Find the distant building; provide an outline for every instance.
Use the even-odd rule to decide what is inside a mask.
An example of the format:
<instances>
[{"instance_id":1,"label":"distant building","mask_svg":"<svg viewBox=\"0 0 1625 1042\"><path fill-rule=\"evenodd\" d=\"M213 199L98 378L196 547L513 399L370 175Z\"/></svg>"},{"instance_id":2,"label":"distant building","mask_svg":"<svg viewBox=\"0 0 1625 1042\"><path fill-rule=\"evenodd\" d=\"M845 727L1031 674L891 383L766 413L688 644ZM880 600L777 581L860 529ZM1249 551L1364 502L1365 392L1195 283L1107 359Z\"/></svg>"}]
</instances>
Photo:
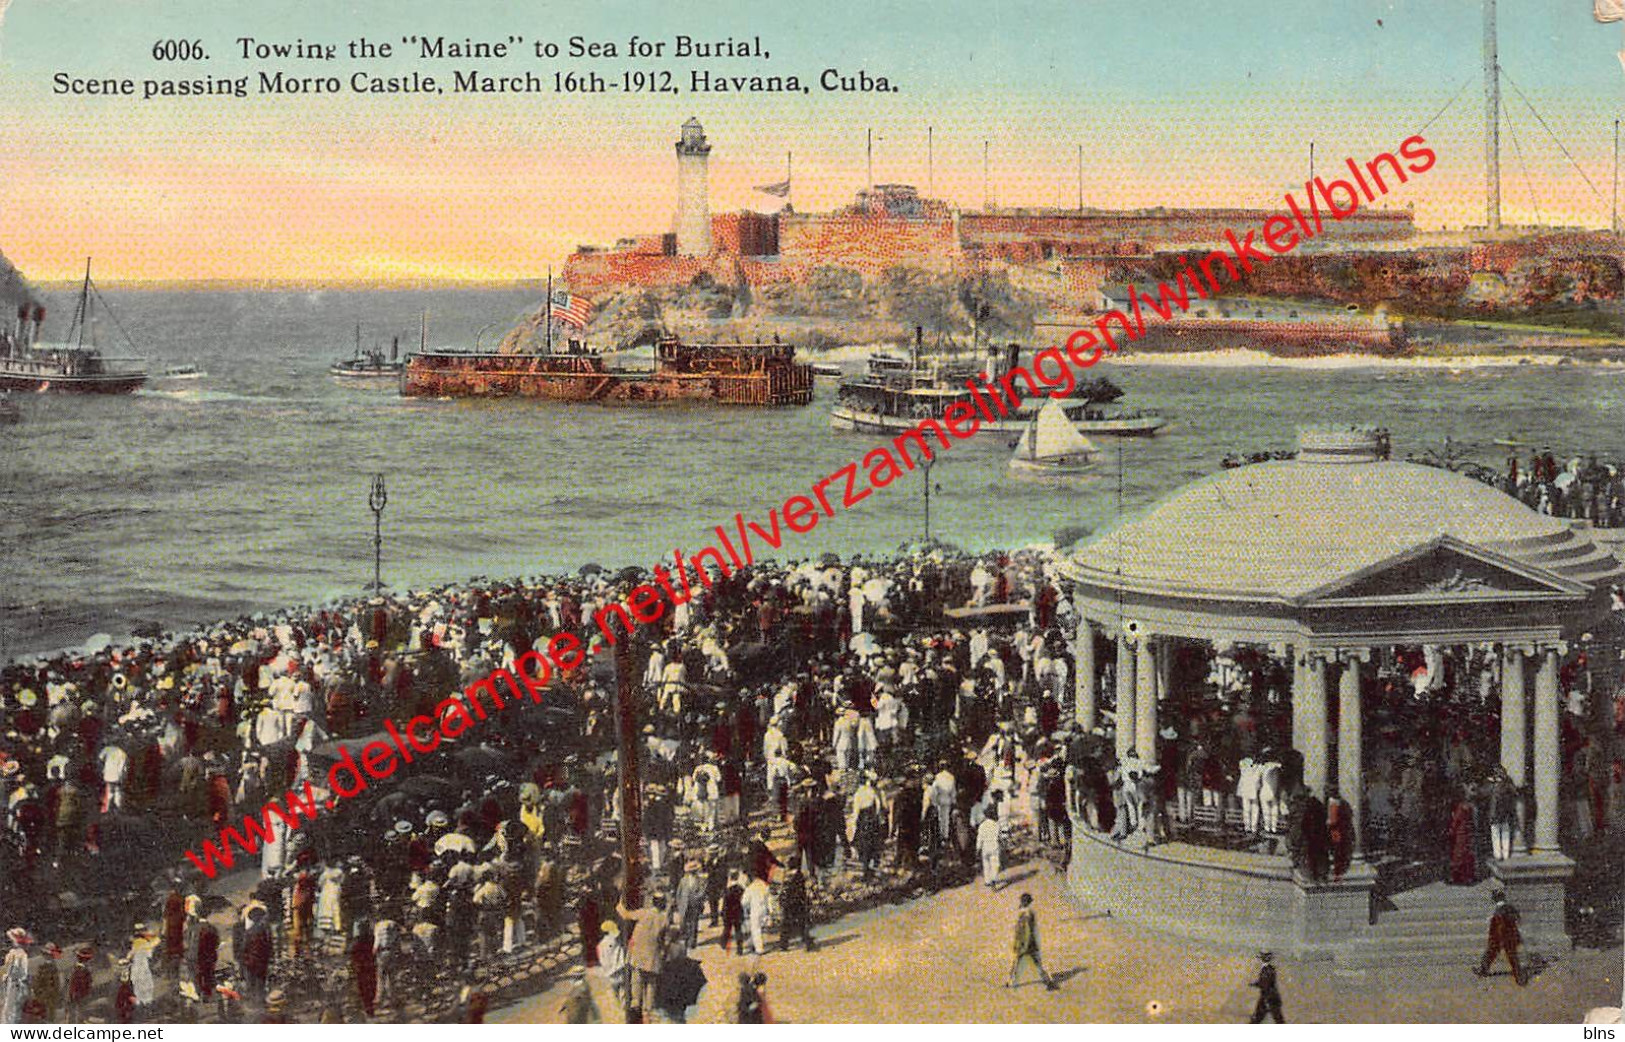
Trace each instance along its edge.
<instances>
[{"instance_id":1,"label":"distant building","mask_svg":"<svg viewBox=\"0 0 1625 1042\"><path fill-rule=\"evenodd\" d=\"M1257 228L1276 211L1244 207L1113 209L1012 208L962 210L945 201L924 196L915 185L888 182L859 191L851 203L824 213L741 211L711 215L708 196L708 161L711 148L697 117L683 122L677 144L678 198L671 232L625 236L609 249L577 250L565 271L573 291L594 295L633 287L686 286L702 274L722 284L805 283L820 268L839 268L873 280L901 268L949 274L998 266L1018 273L1034 291L1053 295L1055 308L1090 306L1103 283L1123 281L1160 251L1225 248L1227 230ZM1313 246L1328 254L1415 249L1416 226L1410 210L1363 209L1343 220L1327 222ZM1319 261L1306 256L1280 259L1259 277L1270 278L1294 265L1309 266Z\"/></svg>"},{"instance_id":2,"label":"distant building","mask_svg":"<svg viewBox=\"0 0 1625 1042\"><path fill-rule=\"evenodd\" d=\"M678 199L674 227L677 254L681 256L707 257L712 251L711 225L708 204L708 158L711 148L705 137L703 128L697 118L692 117L682 125L680 139L675 145L678 168Z\"/></svg>"}]
</instances>

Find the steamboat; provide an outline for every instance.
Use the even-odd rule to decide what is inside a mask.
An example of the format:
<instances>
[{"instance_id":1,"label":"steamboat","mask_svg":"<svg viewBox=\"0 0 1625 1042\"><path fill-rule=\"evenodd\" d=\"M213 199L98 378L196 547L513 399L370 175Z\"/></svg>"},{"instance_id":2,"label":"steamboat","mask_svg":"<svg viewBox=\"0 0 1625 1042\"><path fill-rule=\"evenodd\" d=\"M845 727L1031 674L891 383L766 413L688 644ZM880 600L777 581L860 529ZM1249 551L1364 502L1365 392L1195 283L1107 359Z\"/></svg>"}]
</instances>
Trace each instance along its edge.
<instances>
[{"instance_id":1,"label":"steamboat","mask_svg":"<svg viewBox=\"0 0 1625 1042\"><path fill-rule=\"evenodd\" d=\"M43 392L85 394L130 394L146 383L148 375L141 369L117 370L109 367L109 362L136 362L142 359L104 357L93 341L92 305L99 300L106 307L90 278L90 266L88 262L75 315L65 343L41 342L39 338L46 312L42 306L25 303L18 306L17 321L11 330L0 329L0 391Z\"/></svg>"},{"instance_id":2,"label":"steamboat","mask_svg":"<svg viewBox=\"0 0 1625 1042\"><path fill-rule=\"evenodd\" d=\"M976 407L976 401L966 385L972 379L989 373L993 384L1019 364L1020 345L990 346L986 366L967 358L924 356L921 331L916 329L914 350L908 359L888 354L872 355L864 374L841 382L831 414L832 428L867 433L899 432L912 428L923 419L943 420L948 409L960 401ZM1079 381L1070 396L1062 402L1067 419L1084 435L1150 436L1166 424L1164 417L1154 413L1116 408L1114 404L1124 392L1104 376ZM1031 397L1015 411L980 424L980 430L1009 433L1026 433L1049 397ZM1016 380L1014 386L1026 394L1026 381Z\"/></svg>"}]
</instances>

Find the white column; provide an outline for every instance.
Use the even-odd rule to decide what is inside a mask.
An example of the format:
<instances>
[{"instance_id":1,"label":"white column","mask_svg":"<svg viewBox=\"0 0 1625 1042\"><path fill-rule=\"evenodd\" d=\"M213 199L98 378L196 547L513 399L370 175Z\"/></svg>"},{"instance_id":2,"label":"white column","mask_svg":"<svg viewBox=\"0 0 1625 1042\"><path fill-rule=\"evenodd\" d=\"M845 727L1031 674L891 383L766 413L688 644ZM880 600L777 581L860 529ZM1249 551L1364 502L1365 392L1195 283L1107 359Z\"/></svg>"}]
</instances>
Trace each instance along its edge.
<instances>
[{"instance_id":1,"label":"white column","mask_svg":"<svg viewBox=\"0 0 1625 1042\"><path fill-rule=\"evenodd\" d=\"M1168 639L1163 639L1157 643L1156 651L1157 671L1157 693L1159 702L1165 700L1170 696L1172 666L1175 648L1174 643Z\"/></svg>"},{"instance_id":2,"label":"white column","mask_svg":"<svg viewBox=\"0 0 1625 1042\"><path fill-rule=\"evenodd\" d=\"M1148 634L1141 637L1136 654L1136 709L1135 750L1141 760L1149 764L1157 763L1157 731L1158 671L1153 637Z\"/></svg>"},{"instance_id":3,"label":"white column","mask_svg":"<svg viewBox=\"0 0 1625 1042\"><path fill-rule=\"evenodd\" d=\"M1292 661L1292 676L1290 702L1291 744L1293 748L1301 752L1304 746L1304 730L1306 715L1303 706L1307 692L1307 678L1301 649L1295 646L1286 650Z\"/></svg>"},{"instance_id":4,"label":"white column","mask_svg":"<svg viewBox=\"0 0 1625 1042\"><path fill-rule=\"evenodd\" d=\"M1509 647L1503 650L1502 669L1500 762L1515 786L1523 790L1528 780L1528 706L1526 687L1526 664L1527 648ZM1521 853L1529 853L1528 821L1521 812L1524 801L1520 795L1520 810L1516 832Z\"/></svg>"},{"instance_id":5,"label":"white column","mask_svg":"<svg viewBox=\"0 0 1625 1042\"><path fill-rule=\"evenodd\" d=\"M1300 750L1304 761L1304 783L1313 794L1324 799L1328 774L1328 723L1326 677L1326 661L1322 653L1312 652L1305 656L1304 672L1305 694L1297 708L1303 715Z\"/></svg>"},{"instance_id":6,"label":"white column","mask_svg":"<svg viewBox=\"0 0 1625 1042\"><path fill-rule=\"evenodd\" d=\"M1525 682L1526 649L1509 647L1503 653L1502 671L1500 761L1515 785L1522 787L1527 782L1527 698Z\"/></svg>"},{"instance_id":7,"label":"white column","mask_svg":"<svg viewBox=\"0 0 1625 1042\"><path fill-rule=\"evenodd\" d=\"M1117 639L1116 704L1115 748L1118 760L1121 761L1134 754L1135 744L1135 702L1136 680L1135 649L1126 636L1120 634Z\"/></svg>"},{"instance_id":8,"label":"white column","mask_svg":"<svg viewBox=\"0 0 1625 1042\"><path fill-rule=\"evenodd\" d=\"M1082 618L1079 622L1074 648L1076 678L1075 683L1075 719L1086 732L1096 727L1096 671L1095 638L1092 626L1088 619Z\"/></svg>"},{"instance_id":9,"label":"white column","mask_svg":"<svg viewBox=\"0 0 1625 1042\"><path fill-rule=\"evenodd\" d=\"M1560 852L1560 807L1559 802L1561 755L1559 725L1558 648L1546 647L1538 650L1539 664L1535 685L1534 742L1534 782L1536 819L1533 849L1537 852Z\"/></svg>"},{"instance_id":10,"label":"white column","mask_svg":"<svg viewBox=\"0 0 1625 1042\"><path fill-rule=\"evenodd\" d=\"M1354 833L1353 852L1356 859L1363 858L1363 732L1361 676L1362 654L1354 653L1344 657L1339 688L1338 786L1340 797L1349 805Z\"/></svg>"}]
</instances>

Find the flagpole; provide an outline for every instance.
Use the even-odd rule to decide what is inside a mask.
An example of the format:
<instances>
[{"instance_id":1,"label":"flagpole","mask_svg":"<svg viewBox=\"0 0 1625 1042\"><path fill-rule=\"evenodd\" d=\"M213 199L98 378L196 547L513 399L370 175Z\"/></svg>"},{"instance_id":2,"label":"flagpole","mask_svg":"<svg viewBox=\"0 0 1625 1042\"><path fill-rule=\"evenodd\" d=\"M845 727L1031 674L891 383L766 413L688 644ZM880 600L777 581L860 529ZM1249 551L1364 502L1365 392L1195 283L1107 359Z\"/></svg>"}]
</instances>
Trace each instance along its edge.
<instances>
[{"instance_id":1,"label":"flagpole","mask_svg":"<svg viewBox=\"0 0 1625 1042\"><path fill-rule=\"evenodd\" d=\"M545 326L545 354L551 355L552 340L551 335L553 295L553 274L550 266L548 272L548 283L544 322Z\"/></svg>"},{"instance_id":2,"label":"flagpole","mask_svg":"<svg viewBox=\"0 0 1625 1042\"><path fill-rule=\"evenodd\" d=\"M1077 148L1078 191L1077 200L1077 208L1080 214L1083 212L1083 147L1080 143Z\"/></svg>"},{"instance_id":3,"label":"flagpole","mask_svg":"<svg viewBox=\"0 0 1625 1042\"><path fill-rule=\"evenodd\" d=\"M793 153L787 150L786 185L786 205L793 209L793 199L792 195L793 189L792 166Z\"/></svg>"},{"instance_id":4,"label":"flagpole","mask_svg":"<svg viewBox=\"0 0 1625 1042\"><path fill-rule=\"evenodd\" d=\"M874 186L873 177L873 140L872 129L867 129L866 134L867 178L868 184L868 189L872 192Z\"/></svg>"},{"instance_id":5,"label":"flagpole","mask_svg":"<svg viewBox=\"0 0 1625 1042\"><path fill-rule=\"evenodd\" d=\"M928 125L927 131L928 141L928 197L934 198L934 150L933 127Z\"/></svg>"},{"instance_id":6,"label":"flagpole","mask_svg":"<svg viewBox=\"0 0 1625 1042\"><path fill-rule=\"evenodd\" d=\"M989 210L989 141L984 138L984 175L983 211Z\"/></svg>"}]
</instances>

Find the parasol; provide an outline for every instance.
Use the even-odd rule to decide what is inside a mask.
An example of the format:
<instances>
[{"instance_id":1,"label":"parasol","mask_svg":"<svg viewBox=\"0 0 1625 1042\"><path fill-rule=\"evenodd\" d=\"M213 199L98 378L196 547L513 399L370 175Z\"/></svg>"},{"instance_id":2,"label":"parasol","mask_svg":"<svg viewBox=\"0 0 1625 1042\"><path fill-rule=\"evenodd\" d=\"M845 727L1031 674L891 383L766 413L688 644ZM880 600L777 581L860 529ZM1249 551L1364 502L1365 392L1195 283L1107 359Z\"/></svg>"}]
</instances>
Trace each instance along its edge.
<instances>
[{"instance_id":1,"label":"parasol","mask_svg":"<svg viewBox=\"0 0 1625 1042\"><path fill-rule=\"evenodd\" d=\"M677 1017L696 1003L708 980L701 964L684 953L670 958L665 962L659 977L660 1007Z\"/></svg>"}]
</instances>

